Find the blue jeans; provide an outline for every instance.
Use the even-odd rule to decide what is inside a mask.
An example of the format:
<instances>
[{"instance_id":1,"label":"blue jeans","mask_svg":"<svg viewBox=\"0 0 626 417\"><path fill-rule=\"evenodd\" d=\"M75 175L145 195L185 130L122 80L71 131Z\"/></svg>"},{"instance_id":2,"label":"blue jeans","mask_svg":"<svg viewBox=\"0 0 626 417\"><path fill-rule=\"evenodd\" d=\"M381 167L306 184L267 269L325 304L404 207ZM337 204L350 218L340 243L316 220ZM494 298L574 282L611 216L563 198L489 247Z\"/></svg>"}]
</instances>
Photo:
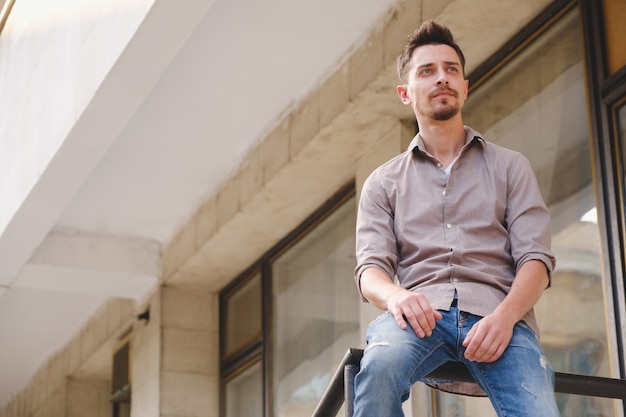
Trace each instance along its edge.
<instances>
[{"instance_id":1,"label":"blue jeans","mask_svg":"<svg viewBox=\"0 0 626 417\"><path fill-rule=\"evenodd\" d=\"M465 348L461 344L471 327L482 317L459 311L454 305L448 312L442 310L443 319L439 320L431 336L419 339L411 329L403 330L399 328L393 316L387 311L370 324L366 336L368 345L361 362L361 368L355 379L354 417L403 417L401 403L408 399L411 386L415 382L424 380L426 376L447 361L459 361L465 364L476 381L487 394L499 417L558 417L559 413L554 396L554 372L544 355L538 339L532 330L523 321L516 324L511 341L504 353L497 361L490 363L470 362L463 357Z\"/></svg>"}]
</instances>

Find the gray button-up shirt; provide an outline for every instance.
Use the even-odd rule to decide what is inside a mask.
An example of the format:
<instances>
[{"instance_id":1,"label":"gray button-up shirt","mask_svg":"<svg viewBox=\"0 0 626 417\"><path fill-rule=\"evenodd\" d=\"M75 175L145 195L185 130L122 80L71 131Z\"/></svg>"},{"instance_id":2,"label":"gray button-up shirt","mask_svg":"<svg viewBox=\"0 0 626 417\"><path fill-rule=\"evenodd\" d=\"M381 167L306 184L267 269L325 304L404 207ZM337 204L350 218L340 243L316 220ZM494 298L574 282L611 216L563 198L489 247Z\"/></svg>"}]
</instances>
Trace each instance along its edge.
<instances>
[{"instance_id":1,"label":"gray button-up shirt","mask_svg":"<svg viewBox=\"0 0 626 417\"><path fill-rule=\"evenodd\" d=\"M528 260L542 260L550 274L556 264L550 248L550 216L540 193L536 179L528 160L521 154L486 141L475 131L466 126L466 141L448 177L437 159L427 152L419 133L410 144L408 150L379 167L367 178L362 190L357 218L356 239L357 264L355 278L360 292L360 275L366 268L377 267L391 277L397 276L401 286L424 294L435 309L448 310L457 292L459 309L480 316L490 314L509 292L518 268ZM523 319L538 335L538 330L533 309Z\"/></svg>"}]
</instances>

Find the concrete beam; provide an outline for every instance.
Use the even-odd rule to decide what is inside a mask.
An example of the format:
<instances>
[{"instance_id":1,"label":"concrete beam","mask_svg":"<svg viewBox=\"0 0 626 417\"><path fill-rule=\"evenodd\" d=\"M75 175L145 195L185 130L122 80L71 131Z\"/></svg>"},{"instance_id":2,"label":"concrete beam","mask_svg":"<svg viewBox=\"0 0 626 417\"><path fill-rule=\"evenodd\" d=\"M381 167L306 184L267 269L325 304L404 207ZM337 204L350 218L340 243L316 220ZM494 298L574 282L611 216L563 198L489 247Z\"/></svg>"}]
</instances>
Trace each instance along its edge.
<instances>
[{"instance_id":1,"label":"concrete beam","mask_svg":"<svg viewBox=\"0 0 626 417\"><path fill-rule=\"evenodd\" d=\"M70 203L85 181L101 161L126 125L207 12L211 9L214 1L196 0L187 0L182 8L180 3L166 0L156 0L123 51L102 82L94 95L46 165L41 167L42 173L21 193L20 202L16 205L13 213L6 213L0 226L0 287L10 287L35 250L48 234L63 211ZM22 274L22 278L36 276L39 268L28 267Z\"/></svg>"},{"instance_id":2,"label":"concrete beam","mask_svg":"<svg viewBox=\"0 0 626 417\"><path fill-rule=\"evenodd\" d=\"M20 288L40 289L138 299L158 283L161 272L161 251L159 242L120 237L108 237L84 234L68 231L55 231L47 237L22 270L13 285Z\"/></svg>"}]
</instances>

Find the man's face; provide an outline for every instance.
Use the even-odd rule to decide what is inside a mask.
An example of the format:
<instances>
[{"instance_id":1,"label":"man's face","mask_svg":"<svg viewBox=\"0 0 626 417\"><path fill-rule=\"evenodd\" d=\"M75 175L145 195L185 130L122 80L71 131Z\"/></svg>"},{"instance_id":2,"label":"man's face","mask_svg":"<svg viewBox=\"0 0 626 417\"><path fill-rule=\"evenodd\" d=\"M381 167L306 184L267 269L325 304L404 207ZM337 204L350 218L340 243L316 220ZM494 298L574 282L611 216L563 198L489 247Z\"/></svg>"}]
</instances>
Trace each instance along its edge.
<instances>
[{"instance_id":1,"label":"man's face","mask_svg":"<svg viewBox=\"0 0 626 417\"><path fill-rule=\"evenodd\" d=\"M448 120L458 115L467 97L468 89L468 81L464 79L463 70L458 55L451 46L440 44L421 46L414 50L410 61L405 83L397 87L398 95L404 104L411 105L418 119L429 119L439 121Z\"/></svg>"}]
</instances>

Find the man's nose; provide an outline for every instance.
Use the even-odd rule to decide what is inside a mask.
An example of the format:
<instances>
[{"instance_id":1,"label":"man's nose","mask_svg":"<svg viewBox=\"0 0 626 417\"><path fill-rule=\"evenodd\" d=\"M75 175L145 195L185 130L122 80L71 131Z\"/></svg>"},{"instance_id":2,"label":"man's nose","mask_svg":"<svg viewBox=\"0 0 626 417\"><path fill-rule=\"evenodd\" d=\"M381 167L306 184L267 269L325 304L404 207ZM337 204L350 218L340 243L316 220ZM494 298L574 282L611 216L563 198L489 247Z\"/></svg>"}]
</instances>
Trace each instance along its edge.
<instances>
[{"instance_id":1,"label":"man's nose","mask_svg":"<svg viewBox=\"0 0 626 417\"><path fill-rule=\"evenodd\" d=\"M444 69L440 69L437 73L437 82L436 80L437 85L441 85L443 84L447 85L448 84L448 80L447 75L448 75Z\"/></svg>"}]
</instances>

